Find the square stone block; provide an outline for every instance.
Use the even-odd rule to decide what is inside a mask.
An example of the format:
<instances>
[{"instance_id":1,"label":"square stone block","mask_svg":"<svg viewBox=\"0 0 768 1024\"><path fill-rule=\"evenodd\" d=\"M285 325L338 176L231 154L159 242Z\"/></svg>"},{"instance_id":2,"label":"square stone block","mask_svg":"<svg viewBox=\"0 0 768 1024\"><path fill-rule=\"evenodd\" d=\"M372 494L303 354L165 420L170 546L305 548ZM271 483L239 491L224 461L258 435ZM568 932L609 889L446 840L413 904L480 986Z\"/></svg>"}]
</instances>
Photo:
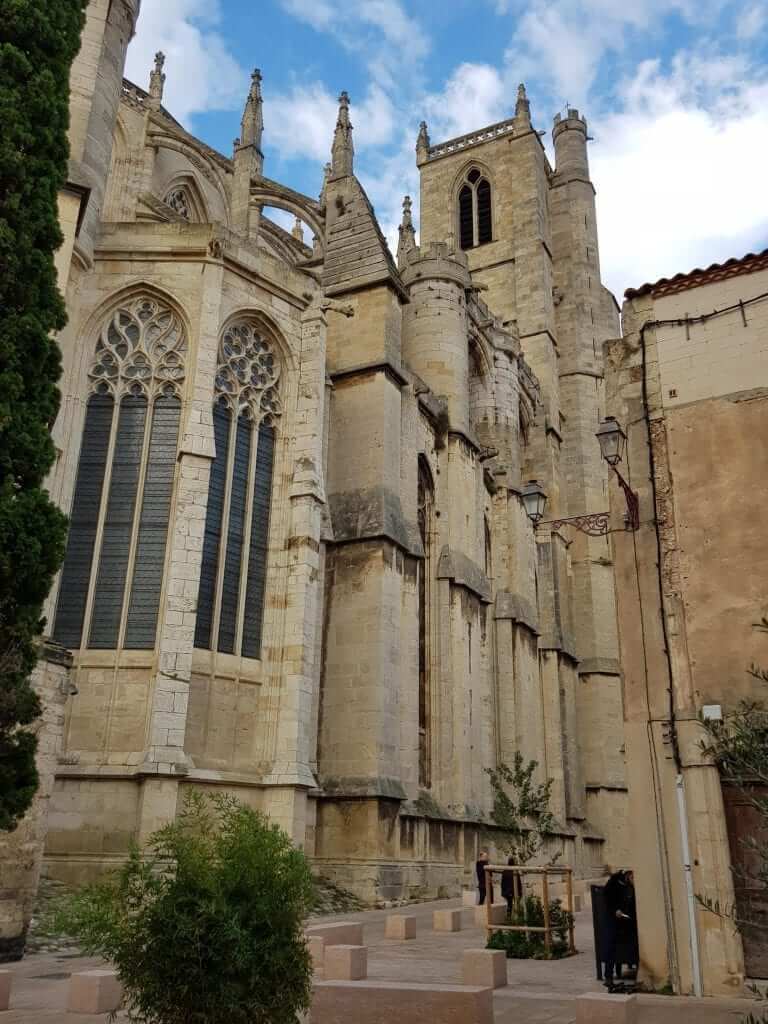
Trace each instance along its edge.
<instances>
[{"instance_id":1,"label":"square stone block","mask_svg":"<svg viewBox=\"0 0 768 1024\"><path fill-rule=\"evenodd\" d=\"M310 936L307 940L307 944L313 964L314 969L322 968L324 961L325 939L320 936Z\"/></svg>"},{"instance_id":2,"label":"square stone block","mask_svg":"<svg viewBox=\"0 0 768 1024\"><path fill-rule=\"evenodd\" d=\"M311 1024L427 1024L493 1024L493 989L453 985L433 985L393 982L364 981L358 982L315 982L309 1020Z\"/></svg>"},{"instance_id":3,"label":"square stone block","mask_svg":"<svg viewBox=\"0 0 768 1024\"><path fill-rule=\"evenodd\" d=\"M367 978L367 947L350 945L331 945L326 947L324 959L324 975L326 981L359 981Z\"/></svg>"},{"instance_id":4,"label":"square stone block","mask_svg":"<svg viewBox=\"0 0 768 1024\"><path fill-rule=\"evenodd\" d=\"M435 931L453 932L460 931L462 927L462 914L461 909L447 909L443 910L438 910L433 912L433 927Z\"/></svg>"},{"instance_id":5,"label":"square stone block","mask_svg":"<svg viewBox=\"0 0 768 1024\"><path fill-rule=\"evenodd\" d=\"M462 906L467 907L473 907L477 905L478 899L478 894L472 890L464 890L462 894Z\"/></svg>"},{"instance_id":6,"label":"square stone block","mask_svg":"<svg viewBox=\"0 0 768 1024\"><path fill-rule=\"evenodd\" d=\"M4 1011L9 1009L11 989L13 976L11 972L4 970L0 972L0 1011Z\"/></svg>"},{"instance_id":7,"label":"square stone block","mask_svg":"<svg viewBox=\"0 0 768 1024\"><path fill-rule=\"evenodd\" d=\"M320 937L324 939L326 947L332 945L363 945L363 924L358 922L337 922L329 924L314 925L305 929L306 938Z\"/></svg>"},{"instance_id":8,"label":"square stone block","mask_svg":"<svg viewBox=\"0 0 768 1024\"><path fill-rule=\"evenodd\" d=\"M386 917L385 928L385 937L390 939L405 940L416 939L416 917L412 915L390 915Z\"/></svg>"},{"instance_id":9,"label":"square stone block","mask_svg":"<svg viewBox=\"0 0 768 1024\"><path fill-rule=\"evenodd\" d=\"M639 1010L637 998L633 995L613 995L608 993L583 994L576 999L576 1024L636 1024L639 1019Z\"/></svg>"},{"instance_id":10,"label":"square stone block","mask_svg":"<svg viewBox=\"0 0 768 1024\"><path fill-rule=\"evenodd\" d=\"M573 909L574 913L578 913L582 911L584 907L584 897L580 894L574 894L573 899Z\"/></svg>"},{"instance_id":11,"label":"square stone block","mask_svg":"<svg viewBox=\"0 0 768 1024\"><path fill-rule=\"evenodd\" d=\"M490 908L490 924L504 924L506 920L508 908L506 902L493 903ZM487 905L479 905L474 908L475 925L479 927L485 927L487 922L486 914L487 910Z\"/></svg>"},{"instance_id":12,"label":"square stone block","mask_svg":"<svg viewBox=\"0 0 768 1024\"><path fill-rule=\"evenodd\" d=\"M502 987L507 984L507 973L506 954L503 950L470 949L464 951L462 959L462 984L471 986L489 987L493 989Z\"/></svg>"},{"instance_id":13,"label":"square stone block","mask_svg":"<svg viewBox=\"0 0 768 1024\"><path fill-rule=\"evenodd\" d=\"M123 991L116 971L102 969L75 973L70 977L68 1008L69 1012L87 1014L111 1013L119 1008L122 1001Z\"/></svg>"}]
</instances>

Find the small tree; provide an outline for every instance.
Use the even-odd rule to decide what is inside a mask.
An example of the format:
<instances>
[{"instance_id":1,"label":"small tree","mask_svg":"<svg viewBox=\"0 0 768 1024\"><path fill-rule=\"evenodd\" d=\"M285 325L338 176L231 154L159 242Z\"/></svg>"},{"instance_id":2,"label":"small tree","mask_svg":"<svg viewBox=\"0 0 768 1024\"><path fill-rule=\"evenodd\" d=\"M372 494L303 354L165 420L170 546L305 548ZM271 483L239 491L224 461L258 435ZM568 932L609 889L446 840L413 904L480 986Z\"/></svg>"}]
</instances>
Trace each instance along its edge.
<instances>
[{"instance_id":1,"label":"small tree","mask_svg":"<svg viewBox=\"0 0 768 1024\"><path fill-rule=\"evenodd\" d=\"M525 865L536 857L544 846L546 836L554 831L556 823L550 807L552 780L539 784L533 780L538 764L534 759L525 764L522 754L516 751L512 767L502 762L496 769L486 769L490 779L493 792L492 820L508 833L507 852L512 855L516 864Z\"/></svg>"},{"instance_id":2,"label":"small tree","mask_svg":"<svg viewBox=\"0 0 768 1024\"><path fill-rule=\"evenodd\" d=\"M757 811L763 835L768 834L768 798L759 794L768 790L768 705L765 700L740 701L735 711L722 721L701 719L707 736L703 746L705 754L713 759L719 770L723 782L753 791L749 801ZM750 887L768 890L768 845L761 837L752 835L742 840L744 846L752 855L753 868L735 870L735 879ZM737 905L733 907L722 907L707 897L699 900L707 910L730 919L738 929L768 933L768 921L764 916L755 920ZM743 1019L743 1024L768 1024L768 1011L764 1010L759 1017L752 1013ZM768 683L768 672L754 664L748 673L761 683ZM762 1003L768 998L768 992L752 985L753 992ZM768 617L754 627L764 633L768 633Z\"/></svg>"},{"instance_id":3,"label":"small tree","mask_svg":"<svg viewBox=\"0 0 768 1024\"><path fill-rule=\"evenodd\" d=\"M78 939L86 953L102 955L116 966L125 989L130 1019L145 1024L294 1024L298 1013L309 1008L312 966L303 935L303 923L313 902L314 888L307 861L282 830L251 809L226 796L208 796L192 792L177 820L152 835L143 856L134 846L127 862L116 874L79 892L59 913L59 927Z\"/></svg>"}]
</instances>

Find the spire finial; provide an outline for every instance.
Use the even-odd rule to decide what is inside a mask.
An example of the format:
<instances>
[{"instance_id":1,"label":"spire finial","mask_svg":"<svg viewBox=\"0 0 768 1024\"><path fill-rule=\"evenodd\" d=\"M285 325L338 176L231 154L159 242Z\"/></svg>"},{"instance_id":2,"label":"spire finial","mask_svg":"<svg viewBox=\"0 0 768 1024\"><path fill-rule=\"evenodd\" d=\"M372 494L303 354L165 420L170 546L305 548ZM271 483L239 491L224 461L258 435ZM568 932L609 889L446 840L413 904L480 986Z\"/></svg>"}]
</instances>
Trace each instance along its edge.
<instances>
[{"instance_id":1,"label":"spire finial","mask_svg":"<svg viewBox=\"0 0 768 1024\"><path fill-rule=\"evenodd\" d=\"M354 149L352 137L352 126L349 119L349 97L347 91L342 91L339 97L339 108L332 148L332 176L337 177L343 177L353 174L353 165Z\"/></svg>"},{"instance_id":2,"label":"spire finial","mask_svg":"<svg viewBox=\"0 0 768 1024\"><path fill-rule=\"evenodd\" d=\"M530 126L530 104L527 97L525 86L522 82L518 87L515 111L515 117L525 125Z\"/></svg>"},{"instance_id":3,"label":"spire finial","mask_svg":"<svg viewBox=\"0 0 768 1024\"><path fill-rule=\"evenodd\" d=\"M241 147L252 146L260 151L261 147L263 128L263 119L261 87L262 76L260 69L256 68L251 75L251 84L245 107L241 124Z\"/></svg>"},{"instance_id":4,"label":"spire finial","mask_svg":"<svg viewBox=\"0 0 768 1024\"><path fill-rule=\"evenodd\" d=\"M417 165L420 165L428 160L428 153L430 146L430 139L426 121L420 121L419 131L416 144L416 151Z\"/></svg>"},{"instance_id":5,"label":"spire finial","mask_svg":"<svg viewBox=\"0 0 768 1024\"><path fill-rule=\"evenodd\" d=\"M166 58L162 51L158 51L155 56L154 68L150 71L149 86L148 92L150 99L152 108L159 109L162 100L166 76L163 70Z\"/></svg>"},{"instance_id":6,"label":"spire finial","mask_svg":"<svg viewBox=\"0 0 768 1024\"><path fill-rule=\"evenodd\" d=\"M402 221L399 227L399 236L397 254L397 260L398 266L401 270L407 262L407 254L416 248L415 233L412 220L412 201L410 195L405 195L403 201L403 208Z\"/></svg>"},{"instance_id":7,"label":"spire finial","mask_svg":"<svg viewBox=\"0 0 768 1024\"><path fill-rule=\"evenodd\" d=\"M304 236L302 223L299 217L296 215L294 225L291 232L293 238L297 240L302 243L304 242Z\"/></svg>"}]
</instances>

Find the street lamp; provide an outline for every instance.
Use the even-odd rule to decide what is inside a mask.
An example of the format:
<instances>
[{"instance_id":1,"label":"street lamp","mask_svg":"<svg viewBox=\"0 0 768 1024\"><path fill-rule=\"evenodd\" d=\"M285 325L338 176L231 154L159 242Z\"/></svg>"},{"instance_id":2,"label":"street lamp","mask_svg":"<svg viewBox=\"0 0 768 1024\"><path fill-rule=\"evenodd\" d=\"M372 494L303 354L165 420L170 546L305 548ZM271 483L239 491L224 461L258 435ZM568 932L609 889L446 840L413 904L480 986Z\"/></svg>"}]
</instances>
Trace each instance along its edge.
<instances>
[{"instance_id":1,"label":"street lamp","mask_svg":"<svg viewBox=\"0 0 768 1024\"><path fill-rule=\"evenodd\" d=\"M627 438L621 426L613 416L607 416L600 423L596 436L600 445L602 456L613 468L622 460Z\"/></svg>"},{"instance_id":2,"label":"street lamp","mask_svg":"<svg viewBox=\"0 0 768 1024\"><path fill-rule=\"evenodd\" d=\"M534 525L538 524L542 519L547 500L547 496L538 481L534 480L530 480L521 491L521 498L526 512L529 518Z\"/></svg>"},{"instance_id":3,"label":"street lamp","mask_svg":"<svg viewBox=\"0 0 768 1024\"><path fill-rule=\"evenodd\" d=\"M521 498L526 512L533 525L548 525L553 530L567 525L591 536L604 536L611 532L609 524L610 516L609 511L592 513L542 522L547 496L538 481L532 480L527 483L521 492ZM613 416L608 416L600 422L596 435L603 458L613 470L624 493L627 506L625 517L625 529L635 532L639 527L639 503L637 495L618 471L617 466L622 459L625 451L627 436L618 421Z\"/></svg>"}]
</instances>

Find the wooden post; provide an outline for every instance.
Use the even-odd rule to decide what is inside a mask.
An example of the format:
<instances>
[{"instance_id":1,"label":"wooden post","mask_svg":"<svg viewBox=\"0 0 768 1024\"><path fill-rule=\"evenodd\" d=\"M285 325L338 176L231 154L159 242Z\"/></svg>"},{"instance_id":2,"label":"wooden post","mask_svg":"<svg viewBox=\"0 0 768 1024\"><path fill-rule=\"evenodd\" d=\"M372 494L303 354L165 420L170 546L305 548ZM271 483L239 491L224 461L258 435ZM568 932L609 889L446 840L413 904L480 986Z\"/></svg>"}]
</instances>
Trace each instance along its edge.
<instances>
[{"instance_id":1,"label":"wooden post","mask_svg":"<svg viewBox=\"0 0 768 1024\"><path fill-rule=\"evenodd\" d=\"M569 934L570 952L575 953L574 925L573 888L572 871L569 869L566 876L567 907L569 914Z\"/></svg>"},{"instance_id":2,"label":"wooden post","mask_svg":"<svg viewBox=\"0 0 768 1024\"><path fill-rule=\"evenodd\" d=\"M545 948L548 955L551 951L551 938L549 908L549 897L548 874L545 868L542 875L542 896L545 932L544 933Z\"/></svg>"},{"instance_id":3,"label":"wooden post","mask_svg":"<svg viewBox=\"0 0 768 1024\"><path fill-rule=\"evenodd\" d=\"M492 873L489 867L487 865L484 869L485 873L485 882L486 880L485 891L486 919L486 929L487 937L490 937L491 927L491 912L492 900L491 896L492 878Z\"/></svg>"}]
</instances>

